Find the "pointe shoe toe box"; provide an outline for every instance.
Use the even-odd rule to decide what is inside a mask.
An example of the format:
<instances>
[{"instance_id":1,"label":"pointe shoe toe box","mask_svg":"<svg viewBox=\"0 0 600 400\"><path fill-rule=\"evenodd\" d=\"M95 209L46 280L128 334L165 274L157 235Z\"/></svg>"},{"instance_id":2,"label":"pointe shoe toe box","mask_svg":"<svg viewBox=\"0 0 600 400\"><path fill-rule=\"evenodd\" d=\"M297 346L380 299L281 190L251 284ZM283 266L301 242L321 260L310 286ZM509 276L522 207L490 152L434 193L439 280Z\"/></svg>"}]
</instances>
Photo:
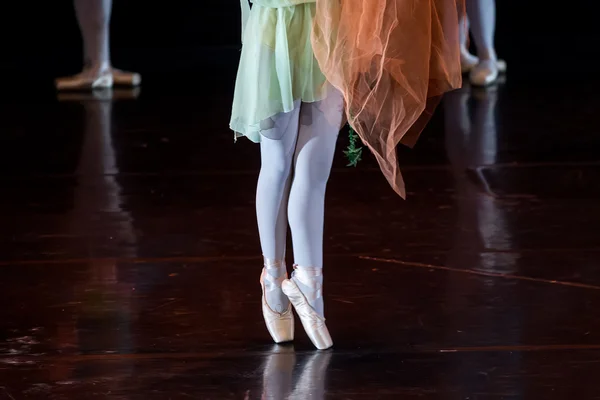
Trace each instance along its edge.
<instances>
[{"instance_id":1,"label":"pointe shoe toe box","mask_svg":"<svg viewBox=\"0 0 600 400\"><path fill-rule=\"evenodd\" d=\"M294 321L291 306L283 313L277 313L271 309L263 298L263 302L262 307L263 315L267 329L269 332L275 343L283 343L291 341L294 339Z\"/></svg>"},{"instance_id":2,"label":"pointe shoe toe box","mask_svg":"<svg viewBox=\"0 0 600 400\"><path fill-rule=\"evenodd\" d=\"M282 290L289 298L302 322L303 327L309 338L316 348L320 350L324 350L332 347L333 343L332 339L325 323L325 319L321 316L311 307L306 298L294 281L288 279L283 281L282 286Z\"/></svg>"}]
</instances>

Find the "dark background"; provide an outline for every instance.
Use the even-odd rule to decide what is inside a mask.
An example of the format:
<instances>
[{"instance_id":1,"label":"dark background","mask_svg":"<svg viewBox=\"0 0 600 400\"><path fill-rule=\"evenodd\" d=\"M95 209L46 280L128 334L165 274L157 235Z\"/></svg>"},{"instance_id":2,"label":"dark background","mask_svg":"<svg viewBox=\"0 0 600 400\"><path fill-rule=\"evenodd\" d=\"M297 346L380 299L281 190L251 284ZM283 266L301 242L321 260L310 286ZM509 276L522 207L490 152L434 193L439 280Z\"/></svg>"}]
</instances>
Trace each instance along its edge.
<instances>
[{"instance_id":1,"label":"dark background","mask_svg":"<svg viewBox=\"0 0 600 400\"><path fill-rule=\"evenodd\" d=\"M240 39L239 0L152 1L144 0L114 0L111 33L114 66L139 71L149 76L186 71L192 73L203 68L235 68ZM591 0L551 3L513 1L497 1L498 21L496 39L499 56L507 60L511 79L539 81L587 78L595 76L600 55L600 36ZM81 64L81 43L72 2L67 0L40 1L3 1L0 19L0 34L2 49L0 60L0 70L26 75L31 79L44 79L77 72Z\"/></svg>"}]
</instances>

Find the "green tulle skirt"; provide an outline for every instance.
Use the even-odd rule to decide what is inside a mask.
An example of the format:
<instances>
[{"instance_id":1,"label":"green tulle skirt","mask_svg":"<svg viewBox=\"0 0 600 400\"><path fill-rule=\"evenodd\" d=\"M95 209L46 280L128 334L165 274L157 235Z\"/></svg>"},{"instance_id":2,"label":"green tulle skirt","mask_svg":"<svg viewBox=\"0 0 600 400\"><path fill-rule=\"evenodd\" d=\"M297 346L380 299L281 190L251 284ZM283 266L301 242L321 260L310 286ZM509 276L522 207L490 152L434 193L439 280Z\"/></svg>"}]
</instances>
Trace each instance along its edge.
<instances>
[{"instance_id":1,"label":"green tulle skirt","mask_svg":"<svg viewBox=\"0 0 600 400\"><path fill-rule=\"evenodd\" d=\"M315 0L255 0L246 26L243 33L243 44L235 89L230 126L237 136L245 136L253 142L260 142L261 123L280 113L293 111L295 100L305 102L313 102L321 100L326 96L328 87L326 79L320 69L314 55L311 42L311 35L315 10Z\"/></svg>"}]
</instances>

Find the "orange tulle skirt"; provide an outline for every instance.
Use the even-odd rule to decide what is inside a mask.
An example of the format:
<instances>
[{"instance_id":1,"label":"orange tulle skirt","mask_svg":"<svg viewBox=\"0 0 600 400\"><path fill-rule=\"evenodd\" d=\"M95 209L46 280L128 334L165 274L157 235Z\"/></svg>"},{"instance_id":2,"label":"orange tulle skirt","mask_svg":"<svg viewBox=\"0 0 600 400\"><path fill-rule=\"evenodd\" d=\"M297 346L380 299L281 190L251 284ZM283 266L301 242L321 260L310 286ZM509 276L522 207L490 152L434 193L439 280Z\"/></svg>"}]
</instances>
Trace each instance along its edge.
<instances>
[{"instance_id":1,"label":"orange tulle skirt","mask_svg":"<svg viewBox=\"0 0 600 400\"><path fill-rule=\"evenodd\" d=\"M312 43L315 56L324 75L331 84L344 94L348 122L375 156L387 180L398 194L405 198L405 189L397 159L396 148L399 143L412 147L431 116L441 97L444 93L460 87L462 83L458 32L459 24L459 14L463 12L462 0L317 0Z\"/></svg>"}]
</instances>

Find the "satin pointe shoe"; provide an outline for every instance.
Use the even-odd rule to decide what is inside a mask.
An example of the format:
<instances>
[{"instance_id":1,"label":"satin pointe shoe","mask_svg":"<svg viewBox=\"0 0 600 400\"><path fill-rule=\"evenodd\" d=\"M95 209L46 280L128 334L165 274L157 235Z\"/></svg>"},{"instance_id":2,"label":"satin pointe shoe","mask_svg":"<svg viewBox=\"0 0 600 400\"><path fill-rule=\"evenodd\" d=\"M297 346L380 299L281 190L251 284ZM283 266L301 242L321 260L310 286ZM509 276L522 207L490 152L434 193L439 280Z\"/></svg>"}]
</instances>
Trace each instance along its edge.
<instances>
[{"instance_id":1,"label":"satin pointe shoe","mask_svg":"<svg viewBox=\"0 0 600 400\"><path fill-rule=\"evenodd\" d=\"M55 80L56 87L58 91L80 90L103 89L112 88L114 83L112 74L110 69L98 70L88 69L76 75L67 77L62 77Z\"/></svg>"},{"instance_id":2,"label":"satin pointe shoe","mask_svg":"<svg viewBox=\"0 0 600 400\"><path fill-rule=\"evenodd\" d=\"M472 85L481 87L490 85L496 82L498 78L499 72L497 66L497 62L494 60L483 60L478 63L469 73L469 79Z\"/></svg>"},{"instance_id":3,"label":"satin pointe shoe","mask_svg":"<svg viewBox=\"0 0 600 400\"><path fill-rule=\"evenodd\" d=\"M461 53L461 69L463 74L471 72L472 69L476 67L479 62L479 58L469 53ZM507 64L505 60L499 59L495 62L499 73L506 73L507 69Z\"/></svg>"},{"instance_id":4,"label":"satin pointe shoe","mask_svg":"<svg viewBox=\"0 0 600 400\"><path fill-rule=\"evenodd\" d=\"M260 280L262 291L262 311L266 326L275 343L282 343L294 340L294 321L292 309L292 305L290 303L286 310L282 313L273 310L269 305L266 298L267 287L266 282L270 283L271 290L281 287L283 281L288 278L286 273L279 278L275 278L266 271L270 268L277 268L282 264L265 259L265 263L262 272Z\"/></svg>"},{"instance_id":5,"label":"satin pointe shoe","mask_svg":"<svg viewBox=\"0 0 600 400\"><path fill-rule=\"evenodd\" d=\"M311 306L307 297L300 289L295 280L296 279L302 284L312 289L310 295L312 300L319 298L322 294L322 286L309 277L321 276L322 272L321 268L294 266L294 272L291 279L285 279L282 284L282 290L287 295L295 309L308 336L315 347L320 350L324 350L333 346L333 342L325 323L325 318L318 314Z\"/></svg>"}]
</instances>

